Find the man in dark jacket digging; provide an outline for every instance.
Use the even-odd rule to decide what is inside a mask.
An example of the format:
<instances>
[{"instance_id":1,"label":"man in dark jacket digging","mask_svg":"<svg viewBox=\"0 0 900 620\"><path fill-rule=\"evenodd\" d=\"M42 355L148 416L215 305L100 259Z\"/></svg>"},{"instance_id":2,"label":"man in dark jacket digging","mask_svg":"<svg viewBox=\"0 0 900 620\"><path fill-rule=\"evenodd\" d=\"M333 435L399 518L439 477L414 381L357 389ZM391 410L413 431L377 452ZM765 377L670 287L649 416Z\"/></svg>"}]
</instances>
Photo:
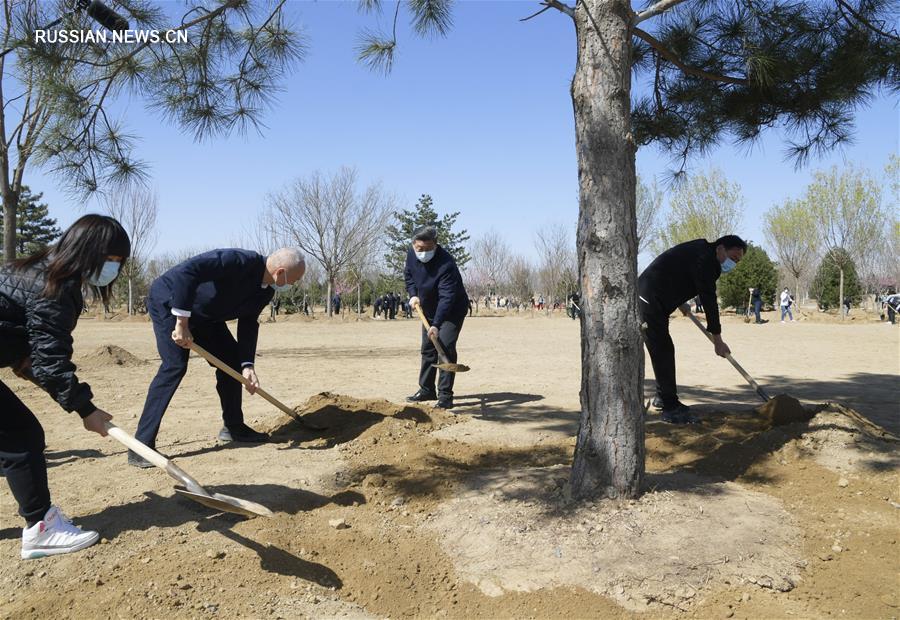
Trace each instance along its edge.
<instances>
[{"instance_id":1,"label":"man in dark jacket digging","mask_svg":"<svg viewBox=\"0 0 900 620\"><path fill-rule=\"evenodd\" d=\"M690 299L699 296L705 311L706 329L713 337L715 353L723 358L731 352L722 339L716 292L716 282L720 275L733 269L745 253L747 245L739 236L726 235L711 243L701 239L680 244L662 253L641 274L638 282L640 311L644 329L644 340L650 356L657 386L653 407L662 410L663 421L679 424L696 423L698 419L691 415L689 408L680 402L677 395L674 345L669 332L669 315Z\"/></svg>"},{"instance_id":2,"label":"man in dark jacket digging","mask_svg":"<svg viewBox=\"0 0 900 620\"><path fill-rule=\"evenodd\" d=\"M260 313L273 297L275 291L286 288L300 279L306 270L302 254L295 249L283 248L266 257L252 251L233 249L214 250L191 258L169 270L152 283L147 303L162 363L149 388L143 411L135 437L152 448L164 414L187 369L190 347L193 341L242 374L252 384L246 388L252 394L260 386L254 368ZM241 405L241 384L222 371L216 370L216 386L222 408L224 425L218 436L219 441L257 443L268 441L267 435L254 430L244 423ZM153 465L129 450L128 463L140 467L149 467ZM237 340L229 330L225 321L237 319Z\"/></svg>"},{"instance_id":3,"label":"man in dark jacket digging","mask_svg":"<svg viewBox=\"0 0 900 620\"><path fill-rule=\"evenodd\" d=\"M412 245L407 254L405 269L405 279L407 291L410 296L409 304L413 310L420 308L431 326L427 332L422 328L421 365L419 380L419 390L406 400L413 402L437 400L437 406L446 409L453 408L453 395L454 373L441 370L436 393L435 386L437 369L432 366L438 362L438 353L429 336L435 336L443 347L450 362L457 363L456 344L469 307L468 299L459 270L452 256L443 248L437 244L437 230L435 226L422 226L414 231Z\"/></svg>"}]
</instances>

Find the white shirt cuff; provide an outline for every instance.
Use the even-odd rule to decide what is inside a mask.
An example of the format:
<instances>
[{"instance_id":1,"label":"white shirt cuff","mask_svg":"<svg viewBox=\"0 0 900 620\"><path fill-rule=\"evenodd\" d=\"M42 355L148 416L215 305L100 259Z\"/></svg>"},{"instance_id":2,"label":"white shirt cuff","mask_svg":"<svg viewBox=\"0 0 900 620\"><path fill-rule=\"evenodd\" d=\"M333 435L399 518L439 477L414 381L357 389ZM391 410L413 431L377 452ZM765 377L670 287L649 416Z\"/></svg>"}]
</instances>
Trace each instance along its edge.
<instances>
[{"instance_id":1,"label":"white shirt cuff","mask_svg":"<svg viewBox=\"0 0 900 620\"><path fill-rule=\"evenodd\" d=\"M242 362L241 367L244 368L245 368L249 366L253 366L255 365L254 362Z\"/></svg>"},{"instance_id":2,"label":"white shirt cuff","mask_svg":"<svg viewBox=\"0 0 900 620\"><path fill-rule=\"evenodd\" d=\"M172 307L171 312L174 316L181 317L190 317L191 315L191 311L174 308L173 309Z\"/></svg>"}]
</instances>

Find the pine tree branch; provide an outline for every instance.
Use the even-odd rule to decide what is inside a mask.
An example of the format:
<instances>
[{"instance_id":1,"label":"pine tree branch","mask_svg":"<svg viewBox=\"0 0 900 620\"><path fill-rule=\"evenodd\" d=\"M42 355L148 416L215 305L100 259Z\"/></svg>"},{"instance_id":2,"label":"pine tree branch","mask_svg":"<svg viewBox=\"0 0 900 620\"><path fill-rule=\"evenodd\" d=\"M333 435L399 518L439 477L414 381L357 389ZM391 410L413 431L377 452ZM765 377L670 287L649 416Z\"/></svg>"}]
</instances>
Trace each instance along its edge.
<instances>
[{"instance_id":1,"label":"pine tree branch","mask_svg":"<svg viewBox=\"0 0 900 620\"><path fill-rule=\"evenodd\" d=\"M749 83L747 79L720 75L711 73L701 69L687 65L680 60L675 53L670 50L657 39L648 33L635 26L632 30L633 34L647 43L663 57L687 74L713 81L739 85L746 85Z\"/></svg>"},{"instance_id":2,"label":"pine tree branch","mask_svg":"<svg viewBox=\"0 0 900 620\"><path fill-rule=\"evenodd\" d=\"M554 8L548 5L527 17L523 18L518 21L523 22L524 22L529 20L539 15L552 8Z\"/></svg>"},{"instance_id":3,"label":"pine tree branch","mask_svg":"<svg viewBox=\"0 0 900 620\"><path fill-rule=\"evenodd\" d=\"M542 3L548 8L553 8L573 18L575 14L575 9L571 6L567 5L562 2L558 0L546 0Z\"/></svg>"},{"instance_id":4,"label":"pine tree branch","mask_svg":"<svg viewBox=\"0 0 900 620\"><path fill-rule=\"evenodd\" d=\"M890 32L885 31L877 27L864 17L845 0L836 0L837 4L840 8L846 9L852 16L870 30L882 36L890 38L896 41L900 41L900 37ZM851 23L849 19L847 19L848 23Z\"/></svg>"},{"instance_id":5,"label":"pine tree branch","mask_svg":"<svg viewBox=\"0 0 900 620\"><path fill-rule=\"evenodd\" d=\"M647 9L641 12L635 14L635 15L631 24L636 25L641 22L656 16L687 0L660 0Z\"/></svg>"}]
</instances>

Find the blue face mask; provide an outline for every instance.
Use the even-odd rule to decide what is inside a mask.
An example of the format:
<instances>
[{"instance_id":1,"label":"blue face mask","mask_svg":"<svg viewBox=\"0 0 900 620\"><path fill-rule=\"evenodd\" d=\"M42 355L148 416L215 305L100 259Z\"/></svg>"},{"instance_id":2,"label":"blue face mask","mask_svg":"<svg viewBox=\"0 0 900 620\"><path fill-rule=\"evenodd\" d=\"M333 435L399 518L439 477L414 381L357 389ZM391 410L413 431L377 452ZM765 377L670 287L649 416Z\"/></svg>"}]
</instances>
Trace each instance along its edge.
<instances>
[{"instance_id":1,"label":"blue face mask","mask_svg":"<svg viewBox=\"0 0 900 620\"><path fill-rule=\"evenodd\" d=\"M106 260L98 272L87 277L87 282L92 285L98 287L104 287L108 285L116 278L119 273L121 265L120 261L112 261Z\"/></svg>"},{"instance_id":2,"label":"blue face mask","mask_svg":"<svg viewBox=\"0 0 900 620\"><path fill-rule=\"evenodd\" d=\"M287 283L287 279L286 272L282 272L285 274L285 285L278 285L277 280L278 278L276 274L275 278L275 282L270 286L277 292L288 290L292 285Z\"/></svg>"},{"instance_id":3,"label":"blue face mask","mask_svg":"<svg viewBox=\"0 0 900 620\"><path fill-rule=\"evenodd\" d=\"M426 251L416 251L415 253L419 261L426 263L430 261L434 256L436 252L436 249Z\"/></svg>"},{"instance_id":4,"label":"blue face mask","mask_svg":"<svg viewBox=\"0 0 900 620\"><path fill-rule=\"evenodd\" d=\"M722 273L727 273L731 271L737 264L735 261L728 257L727 256L725 260L721 265L721 269Z\"/></svg>"}]
</instances>

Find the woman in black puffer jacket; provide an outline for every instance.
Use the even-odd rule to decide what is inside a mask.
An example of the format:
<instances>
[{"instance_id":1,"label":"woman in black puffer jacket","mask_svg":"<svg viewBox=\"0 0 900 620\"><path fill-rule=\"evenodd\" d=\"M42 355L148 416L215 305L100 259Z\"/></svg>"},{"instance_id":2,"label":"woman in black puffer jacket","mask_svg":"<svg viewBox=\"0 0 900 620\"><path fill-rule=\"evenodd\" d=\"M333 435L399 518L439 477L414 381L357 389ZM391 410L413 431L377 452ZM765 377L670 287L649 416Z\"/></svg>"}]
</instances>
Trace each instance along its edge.
<instances>
[{"instance_id":1,"label":"woman in black puffer jacket","mask_svg":"<svg viewBox=\"0 0 900 620\"><path fill-rule=\"evenodd\" d=\"M28 379L42 388L67 411L78 413L86 429L106 436L105 424L112 416L94 406L90 387L78 380L72 360L72 334L84 304L82 289L86 283L93 286L105 302L123 263L130 254L130 240L122 226L112 217L87 214L75 222L62 236L57 244L29 257L0 268L0 367L11 367L16 375ZM100 535L75 527L59 509L51 504L48 486L43 429L35 416L7 385L0 381L0 467L19 506L20 515L27 521L22 540L22 559L77 551L95 543Z\"/></svg>"}]
</instances>

